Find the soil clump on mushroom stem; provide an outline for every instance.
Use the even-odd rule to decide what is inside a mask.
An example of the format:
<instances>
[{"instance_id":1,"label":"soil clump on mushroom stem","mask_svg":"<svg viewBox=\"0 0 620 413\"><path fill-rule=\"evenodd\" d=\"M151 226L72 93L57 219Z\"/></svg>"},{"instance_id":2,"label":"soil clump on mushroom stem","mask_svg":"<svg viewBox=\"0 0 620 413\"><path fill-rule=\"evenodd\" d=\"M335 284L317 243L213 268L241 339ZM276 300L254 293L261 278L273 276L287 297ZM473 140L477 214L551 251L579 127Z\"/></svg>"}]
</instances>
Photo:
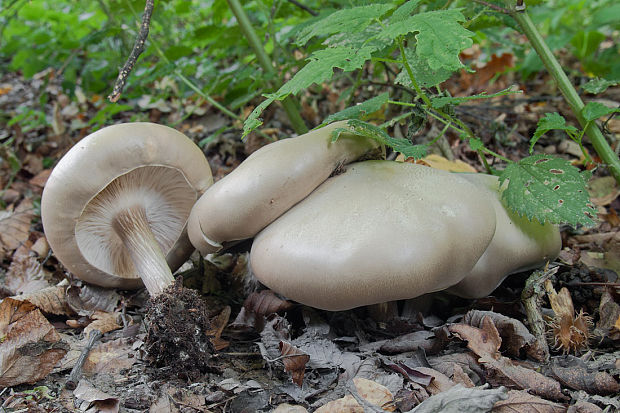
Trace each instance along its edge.
<instances>
[{"instance_id":1,"label":"soil clump on mushroom stem","mask_svg":"<svg viewBox=\"0 0 620 413\"><path fill-rule=\"evenodd\" d=\"M154 297L150 297L147 303L145 321L147 329L147 334L145 340L146 360L155 367L166 367L175 366L171 369L158 369L156 374L164 376L172 375L182 379L191 380L196 380L211 370L209 361L214 350L211 341L211 326L207 305L197 291L184 287L182 278L178 277L174 283L168 287L160 294Z\"/></svg>"}]
</instances>

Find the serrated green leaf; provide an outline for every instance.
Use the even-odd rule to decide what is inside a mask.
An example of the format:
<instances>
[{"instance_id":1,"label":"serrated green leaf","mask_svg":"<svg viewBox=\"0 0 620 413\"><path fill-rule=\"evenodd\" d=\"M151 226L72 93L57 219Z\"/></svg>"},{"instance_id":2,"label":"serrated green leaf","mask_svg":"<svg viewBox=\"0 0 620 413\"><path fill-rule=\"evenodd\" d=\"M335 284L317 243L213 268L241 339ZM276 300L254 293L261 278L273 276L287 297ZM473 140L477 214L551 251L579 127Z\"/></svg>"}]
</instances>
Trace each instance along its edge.
<instances>
[{"instance_id":1,"label":"serrated green leaf","mask_svg":"<svg viewBox=\"0 0 620 413\"><path fill-rule=\"evenodd\" d=\"M346 71L350 71L361 68L364 64L371 56L372 49L367 47L359 49L354 49L349 47L339 46L315 51L310 57L308 63L289 81L280 88L276 93L279 95L295 94L315 83L319 84L330 79L333 75L333 68L337 67Z\"/></svg>"},{"instance_id":2,"label":"serrated green leaf","mask_svg":"<svg viewBox=\"0 0 620 413\"><path fill-rule=\"evenodd\" d=\"M590 81L582 86L583 89L590 93L594 94L598 94L604 92L608 87L613 86L620 84L620 81L615 81L599 78Z\"/></svg>"},{"instance_id":3,"label":"serrated green leaf","mask_svg":"<svg viewBox=\"0 0 620 413\"><path fill-rule=\"evenodd\" d=\"M267 98L257 106L244 121L243 130L241 139L244 139L247 135L258 127L263 124L262 120L259 118L263 110L276 100L280 100L285 98L287 96L279 96L276 94L263 95Z\"/></svg>"},{"instance_id":4,"label":"serrated green leaf","mask_svg":"<svg viewBox=\"0 0 620 413\"><path fill-rule=\"evenodd\" d=\"M485 99L513 94L523 93L521 91L517 91L511 90L512 86L501 91L489 95L484 92L480 94L476 95L461 97L455 97L445 96L432 98L431 100L432 108L439 109L449 104L456 105L469 100Z\"/></svg>"},{"instance_id":5,"label":"serrated green leaf","mask_svg":"<svg viewBox=\"0 0 620 413\"><path fill-rule=\"evenodd\" d=\"M323 124L326 124L345 119L358 119L364 116L375 112L381 109L385 105L386 105L389 99L389 93L385 92L375 97L357 105L345 109L329 116L324 120Z\"/></svg>"},{"instance_id":6,"label":"serrated green leaf","mask_svg":"<svg viewBox=\"0 0 620 413\"><path fill-rule=\"evenodd\" d=\"M586 121L593 121L603 116L613 113L620 113L620 108L611 108L598 102L588 102L582 110L582 115Z\"/></svg>"},{"instance_id":7,"label":"serrated green leaf","mask_svg":"<svg viewBox=\"0 0 620 413\"><path fill-rule=\"evenodd\" d=\"M575 127L570 125L566 125L565 118L555 112L553 113L546 113L544 117L539 120L536 131L530 141L530 148L529 150L531 154L534 146L541 136L547 132L551 130L563 130L569 133L576 133L579 131Z\"/></svg>"},{"instance_id":8,"label":"serrated green leaf","mask_svg":"<svg viewBox=\"0 0 620 413\"><path fill-rule=\"evenodd\" d=\"M395 151L401 153L407 158L419 159L425 157L427 153L427 145L415 145L406 139L402 138L394 138L390 136L382 129L374 125L358 120L351 119L347 123L350 128L337 128L332 133L332 141L336 141L341 133L352 133L372 139L382 144L390 147Z\"/></svg>"},{"instance_id":9,"label":"serrated green leaf","mask_svg":"<svg viewBox=\"0 0 620 413\"><path fill-rule=\"evenodd\" d=\"M390 18L389 21L390 24L404 20L411 16L412 12L417 8L421 0L409 0L396 9Z\"/></svg>"},{"instance_id":10,"label":"serrated green leaf","mask_svg":"<svg viewBox=\"0 0 620 413\"><path fill-rule=\"evenodd\" d=\"M542 223L548 221L555 224L565 223L575 226L579 224L593 227L596 211L591 203L586 189L587 173L582 173L567 160L542 154L538 154L523 159L517 163L512 163L499 175L500 185L508 180L508 184L502 196L508 207L520 215L525 215L529 220L536 219Z\"/></svg>"},{"instance_id":11,"label":"serrated green leaf","mask_svg":"<svg viewBox=\"0 0 620 413\"><path fill-rule=\"evenodd\" d=\"M468 141L470 147L473 151L477 151L482 149L484 146L483 142L480 139L476 138L470 138Z\"/></svg>"},{"instance_id":12,"label":"serrated green leaf","mask_svg":"<svg viewBox=\"0 0 620 413\"><path fill-rule=\"evenodd\" d=\"M443 68L439 68L435 70L431 69L426 61L417 57L415 53L415 47L406 49L405 52L407 60L412 70L414 78L415 78L419 86L428 88L440 84L449 78L454 71ZM401 69L394 82L413 89L413 85L409 76L402 64Z\"/></svg>"},{"instance_id":13,"label":"serrated green leaf","mask_svg":"<svg viewBox=\"0 0 620 413\"><path fill-rule=\"evenodd\" d=\"M459 22L466 21L460 10L442 10L420 13L389 25L379 34L380 38L393 40L400 36L410 33L416 32L416 53L419 58L426 61L432 70L443 68L449 70L454 70L464 67L459 58L459 53L464 49L471 46L474 33L464 28Z\"/></svg>"},{"instance_id":14,"label":"serrated green leaf","mask_svg":"<svg viewBox=\"0 0 620 413\"><path fill-rule=\"evenodd\" d=\"M301 30L297 36L296 41L297 45L305 45L312 37L330 35L334 33L356 33L363 30L374 21L395 7L393 5L385 4L372 4L374 5L361 6L348 9L339 10L317 21Z\"/></svg>"}]
</instances>

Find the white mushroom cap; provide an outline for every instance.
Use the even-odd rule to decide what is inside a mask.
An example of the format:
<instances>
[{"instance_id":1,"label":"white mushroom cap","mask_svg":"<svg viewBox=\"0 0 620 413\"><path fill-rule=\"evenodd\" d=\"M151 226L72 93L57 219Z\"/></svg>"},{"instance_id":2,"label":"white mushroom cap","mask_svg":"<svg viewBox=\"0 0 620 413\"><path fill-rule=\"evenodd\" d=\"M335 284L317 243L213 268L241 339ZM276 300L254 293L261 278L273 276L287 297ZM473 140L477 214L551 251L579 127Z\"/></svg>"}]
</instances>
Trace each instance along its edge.
<instances>
[{"instance_id":1,"label":"white mushroom cap","mask_svg":"<svg viewBox=\"0 0 620 413\"><path fill-rule=\"evenodd\" d=\"M485 192L485 199L489 199L491 204L495 210L497 224L495 234L489 246L472 271L460 282L447 291L453 294L468 298L478 298L487 296L500 285L503 280L510 274L527 270L541 266L557 257L561 248L561 236L557 226L549 223L542 225L536 220L531 221L505 208L501 200L501 193L497 177L483 174L461 174L462 177L473 183Z\"/></svg>"},{"instance_id":2,"label":"white mushroom cap","mask_svg":"<svg viewBox=\"0 0 620 413\"><path fill-rule=\"evenodd\" d=\"M211 171L202 151L182 133L165 126L148 123L129 123L106 127L82 139L56 165L45 187L41 202L42 220L47 238L57 258L75 275L85 281L105 287L136 288L142 284L131 257L118 234L122 230L123 220L133 213L141 213L147 219L142 222L153 234L170 267L176 269L185 261L193 249L186 236L186 222L193 204L212 183Z\"/></svg>"},{"instance_id":3,"label":"white mushroom cap","mask_svg":"<svg viewBox=\"0 0 620 413\"><path fill-rule=\"evenodd\" d=\"M250 256L251 267L257 278L269 288L289 298L314 307L330 310L342 310L364 305L409 298L444 289L459 282L471 270L487 248L495 232L495 212L490 202L481 202L486 196L484 191L458 175L418 165L386 161L365 161L349 165L344 173L328 179L306 198L260 232L254 241Z\"/></svg>"},{"instance_id":4,"label":"white mushroom cap","mask_svg":"<svg viewBox=\"0 0 620 413\"><path fill-rule=\"evenodd\" d=\"M256 151L231 173L216 183L201 197L192 210L188 226L188 235L193 245L204 255L220 250L224 242L244 239L253 237L263 228L305 197L330 176L335 169L354 160L380 147L375 141L350 134L341 134L337 142L331 142L331 132L337 128L347 128L346 121L340 121L297 137L274 142Z\"/></svg>"}]
</instances>

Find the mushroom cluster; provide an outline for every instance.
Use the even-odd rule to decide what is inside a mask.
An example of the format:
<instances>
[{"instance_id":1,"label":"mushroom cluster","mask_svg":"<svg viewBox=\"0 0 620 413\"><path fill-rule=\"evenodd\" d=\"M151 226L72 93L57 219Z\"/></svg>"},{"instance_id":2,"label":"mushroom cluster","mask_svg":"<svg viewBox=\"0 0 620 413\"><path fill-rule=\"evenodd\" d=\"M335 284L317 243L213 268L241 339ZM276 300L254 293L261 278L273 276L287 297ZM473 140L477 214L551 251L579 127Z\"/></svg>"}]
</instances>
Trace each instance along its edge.
<instances>
[{"instance_id":1,"label":"mushroom cluster","mask_svg":"<svg viewBox=\"0 0 620 413\"><path fill-rule=\"evenodd\" d=\"M527 220L507 210L501 202L501 189L496 177L480 174L456 174L412 164L372 159L384 149L373 140L345 132L333 143L331 135L336 128L348 128L345 120L304 135L269 144L248 157L237 169L213 185L209 167L202 152L182 134L164 126L140 123L108 127L82 140L59 162L48 182L42 198L43 225L56 256L75 274L86 281L104 286L130 288L139 286L141 280L153 296L172 283L172 273L190 254L193 246L204 255L216 252L234 242L255 237L250 254L250 266L257 279L276 292L307 305L329 310L339 310L417 296L441 290L469 298L488 296L508 274L538 266L556 257L562 244L557 226Z\"/></svg>"}]
</instances>

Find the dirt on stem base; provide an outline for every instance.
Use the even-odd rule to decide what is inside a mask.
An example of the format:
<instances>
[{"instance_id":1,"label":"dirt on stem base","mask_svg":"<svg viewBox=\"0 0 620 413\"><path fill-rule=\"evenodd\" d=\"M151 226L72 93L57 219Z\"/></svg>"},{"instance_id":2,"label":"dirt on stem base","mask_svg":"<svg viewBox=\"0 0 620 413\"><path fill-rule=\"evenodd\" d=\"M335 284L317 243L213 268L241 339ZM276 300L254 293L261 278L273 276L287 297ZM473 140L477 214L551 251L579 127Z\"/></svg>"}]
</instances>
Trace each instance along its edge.
<instances>
[{"instance_id":1,"label":"dirt on stem base","mask_svg":"<svg viewBox=\"0 0 620 413\"><path fill-rule=\"evenodd\" d=\"M162 293L155 297L150 298L147 304L145 320L147 328L147 335L145 341L146 359L153 367L170 367L166 369L159 369L159 373L164 376L173 376L187 380L194 380L201 377L210 370L209 361L214 351L210 338L211 324L209 318L209 312L205 303L197 291L183 287L181 278L177 278L174 284L170 286Z\"/></svg>"}]
</instances>

